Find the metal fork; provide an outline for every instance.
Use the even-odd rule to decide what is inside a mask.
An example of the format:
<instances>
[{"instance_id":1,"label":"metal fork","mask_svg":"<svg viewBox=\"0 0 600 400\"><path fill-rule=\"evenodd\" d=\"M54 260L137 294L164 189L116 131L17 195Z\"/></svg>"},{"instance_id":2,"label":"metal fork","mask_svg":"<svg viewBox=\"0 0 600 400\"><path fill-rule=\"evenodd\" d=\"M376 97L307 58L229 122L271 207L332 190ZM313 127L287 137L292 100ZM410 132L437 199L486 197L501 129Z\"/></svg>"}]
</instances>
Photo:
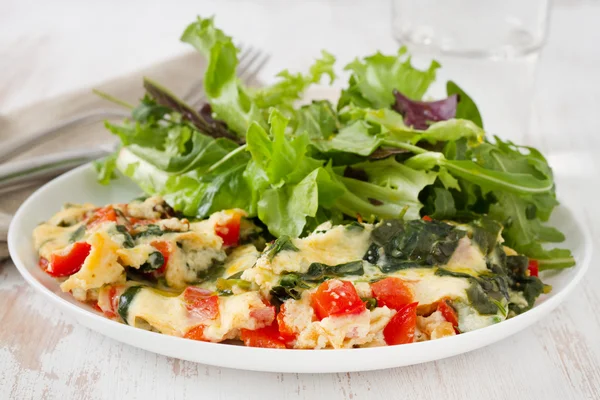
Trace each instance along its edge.
<instances>
[{"instance_id":1,"label":"metal fork","mask_svg":"<svg viewBox=\"0 0 600 400\"><path fill-rule=\"evenodd\" d=\"M36 157L33 161L27 160L0 165L0 193L11 191L22 187L27 183L42 179L47 179L67 171L77 166L102 157L111 153L113 149L105 145L90 149L78 149ZM51 138L64 129L87 123L114 117L126 117L131 115L128 111L100 109L78 115L42 131L4 143L0 147L0 163L19 154L22 150L31 148ZM250 46L241 51L238 69L238 76L243 81L250 81L254 79L267 62L270 56ZM184 101L196 109L206 100L202 91L203 83L200 79L190 87L183 97Z\"/></svg>"},{"instance_id":2,"label":"metal fork","mask_svg":"<svg viewBox=\"0 0 600 400\"><path fill-rule=\"evenodd\" d=\"M118 109L98 109L79 114L46 129L7 141L0 146L0 163L15 157L24 150L38 145L50 139L65 129L89 123L103 120L111 118L122 118L130 116L130 112ZM238 72L240 79L248 81L254 79L259 72L269 59L269 55L265 54L251 46L246 47L240 46L240 55L238 68ZM198 108L205 99L205 97L202 91L203 85L203 80L199 79L188 90L183 97L183 100L194 108ZM0 171L0 185L2 181L2 174Z\"/></svg>"}]
</instances>

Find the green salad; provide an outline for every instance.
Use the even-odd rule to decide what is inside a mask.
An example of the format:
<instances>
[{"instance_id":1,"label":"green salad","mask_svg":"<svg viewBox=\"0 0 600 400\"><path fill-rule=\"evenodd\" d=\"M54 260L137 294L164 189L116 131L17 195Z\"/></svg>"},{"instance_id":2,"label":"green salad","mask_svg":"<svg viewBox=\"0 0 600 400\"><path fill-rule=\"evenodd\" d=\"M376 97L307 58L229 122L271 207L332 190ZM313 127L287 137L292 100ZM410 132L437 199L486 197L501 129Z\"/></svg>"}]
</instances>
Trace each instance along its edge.
<instances>
[{"instance_id":1,"label":"green salad","mask_svg":"<svg viewBox=\"0 0 600 400\"><path fill-rule=\"evenodd\" d=\"M433 60L426 70L415 69L405 47L392 56L378 53L354 60L343 68L350 73L348 84L341 92L337 104L322 99L300 107L298 103L310 85L334 82L335 56L324 51L305 74L281 71L275 84L259 88L246 87L237 77L238 51L231 38L215 26L212 18L199 18L183 32L181 40L191 45L207 59L204 86L207 104L197 111L166 88L148 78L144 80L146 94L131 111L131 117L119 124L106 123L107 129L120 138L121 148L112 155L96 164L100 182L109 185L117 170L132 180L148 195L161 195L171 207L185 217L202 219L218 211L239 208L274 237L303 237L328 220L334 224L371 223L388 219L416 220L421 218L469 223L485 215L503 225L504 245L538 262L540 270L565 268L575 265L570 250L545 245L564 241L564 235L557 229L546 224L557 202L552 171L544 157L538 150L486 135L482 118L474 101L453 81L446 82L447 98L432 100L426 95L441 65Z\"/></svg>"}]
</instances>

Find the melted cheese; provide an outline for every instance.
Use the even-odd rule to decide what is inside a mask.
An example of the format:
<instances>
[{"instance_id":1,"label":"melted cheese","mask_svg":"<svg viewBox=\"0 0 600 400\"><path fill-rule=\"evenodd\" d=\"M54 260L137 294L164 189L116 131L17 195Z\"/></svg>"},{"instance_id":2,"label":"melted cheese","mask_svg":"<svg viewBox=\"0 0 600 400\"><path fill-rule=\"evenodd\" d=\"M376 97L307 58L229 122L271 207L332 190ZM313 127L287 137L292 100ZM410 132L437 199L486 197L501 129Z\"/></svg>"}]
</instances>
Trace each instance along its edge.
<instances>
[{"instance_id":1,"label":"melted cheese","mask_svg":"<svg viewBox=\"0 0 600 400\"><path fill-rule=\"evenodd\" d=\"M57 225L55 226L63 225L70 226L76 224L82 220L87 212L95 209L95 206L89 203L86 203L81 205L72 205L66 206L60 211L50 218L47 223L51 225Z\"/></svg>"},{"instance_id":2,"label":"melted cheese","mask_svg":"<svg viewBox=\"0 0 600 400\"><path fill-rule=\"evenodd\" d=\"M239 335L239 329L247 329L254 330L264 327L265 324L252 316L253 310L258 310L266 308L262 298L257 292L247 292L245 293L219 298L219 319L209 323L204 330L203 334L208 340L215 341L220 341L228 339L232 339Z\"/></svg>"},{"instance_id":3,"label":"melted cheese","mask_svg":"<svg viewBox=\"0 0 600 400\"><path fill-rule=\"evenodd\" d=\"M143 244L130 248L122 248L117 250L116 252L119 258L119 262L124 266L132 267L137 269L146 262L151 254L157 251L154 247L148 244Z\"/></svg>"},{"instance_id":4,"label":"melted cheese","mask_svg":"<svg viewBox=\"0 0 600 400\"><path fill-rule=\"evenodd\" d=\"M86 300L85 291L92 289L97 289L106 284L125 282L124 269L117 261L118 257L116 252L119 246L104 232L95 232L88 241L91 246L91 251L79 271L69 277L66 281L61 284L61 289L66 292L73 291L73 296L80 300Z\"/></svg>"},{"instance_id":5,"label":"melted cheese","mask_svg":"<svg viewBox=\"0 0 600 400\"><path fill-rule=\"evenodd\" d=\"M335 265L362 259L369 246L369 242L371 227L366 225L364 230L347 229L343 226L337 226L327 231L314 233L302 239L293 239L292 241L299 251L281 251L270 261L265 255L256 263L260 268L269 269L276 274L280 274L284 272L298 272L303 273L307 271L311 263L321 263L329 265Z\"/></svg>"},{"instance_id":6,"label":"melted cheese","mask_svg":"<svg viewBox=\"0 0 600 400\"><path fill-rule=\"evenodd\" d=\"M145 323L150 325L153 329L163 333L177 336L181 336L190 328L191 324L185 304L179 296L175 297L171 297L165 296L152 289L146 288L142 288L135 296L128 310L128 323L131 325L144 327Z\"/></svg>"},{"instance_id":7,"label":"melted cheese","mask_svg":"<svg viewBox=\"0 0 600 400\"><path fill-rule=\"evenodd\" d=\"M481 251L478 246L474 245L471 240L465 236L459 240L458 245L456 249L447 263L443 268L458 272L474 273L479 273L487 271L487 266L484 254Z\"/></svg>"},{"instance_id":8,"label":"melted cheese","mask_svg":"<svg viewBox=\"0 0 600 400\"><path fill-rule=\"evenodd\" d=\"M222 240L215 234L210 235L193 231L178 234L174 239L171 247L173 251L170 256L165 276L168 285L175 288L183 289L190 283L198 281L198 273L205 271L211 267L216 262L221 262L225 260L226 254L222 247ZM175 242L180 243L181 249Z\"/></svg>"},{"instance_id":9,"label":"melted cheese","mask_svg":"<svg viewBox=\"0 0 600 400\"><path fill-rule=\"evenodd\" d=\"M76 226L70 227L60 227L48 224L41 224L35 228L33 233L34 245L40 256L49 260L53 252L60 250L70 245L70 238L72 234L77 228Z\"/></svg>"},{"instance_id":10,"label":"melted cheese","mask_svg":"<svg viewBox=\"0 0 600 400\"><path fill-rule=\"evenodd\" d=\"M235 248L227 258L224 265L225 271L225 276L228 277L251 268L256 262L260 255L257 249L252 245L246 245Z\"/></svg>"}]
</instances>

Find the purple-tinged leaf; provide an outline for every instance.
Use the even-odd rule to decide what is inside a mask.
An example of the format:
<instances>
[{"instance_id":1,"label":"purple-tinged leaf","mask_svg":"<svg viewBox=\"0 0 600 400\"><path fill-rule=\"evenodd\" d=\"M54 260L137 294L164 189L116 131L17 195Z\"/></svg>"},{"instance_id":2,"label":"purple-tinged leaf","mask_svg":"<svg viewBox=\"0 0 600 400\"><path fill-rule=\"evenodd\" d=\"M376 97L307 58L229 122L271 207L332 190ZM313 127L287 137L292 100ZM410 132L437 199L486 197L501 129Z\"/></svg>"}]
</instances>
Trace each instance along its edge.
<instances>
[{"instance_id":1,"label":"purple-tinged leaf","mask_svg":"<svg viewBox=\"0 0 600 400\"><path fill-rule=\"evenodd\" d=\"M406 125L411 126L416 129L423 130L427 129L430 124L434 122L444 121L455 117L458 103L458 95L449 96L448 98L431 102L419 101L411 100L395 89L393 93L396 100L392 107L404 117L404 121Z\"/></svg>"}]
</instances>

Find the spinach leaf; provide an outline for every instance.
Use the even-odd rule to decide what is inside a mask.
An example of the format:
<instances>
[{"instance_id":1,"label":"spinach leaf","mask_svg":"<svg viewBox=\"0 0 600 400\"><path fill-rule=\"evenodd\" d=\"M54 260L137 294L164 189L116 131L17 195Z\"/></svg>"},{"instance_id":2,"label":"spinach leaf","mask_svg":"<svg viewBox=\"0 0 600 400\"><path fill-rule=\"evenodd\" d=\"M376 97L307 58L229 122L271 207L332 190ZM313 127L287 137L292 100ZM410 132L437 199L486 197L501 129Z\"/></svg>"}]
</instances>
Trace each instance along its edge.
<instances>
[{"instance_id":1,"label":"spinach leaf","mask_svg":"<svg viewBox=\"0 0 600 400\"><path fill-rule=\"evenodd\" d=\"M69 242L72 243L76 242L82 239L84 236L86 229L86 228L85 224L82 224L73 232L69 238Z\"/></svg>"},{"instance_id":2,"label":"spinach leaf","mask_svg":"<svg viewBox=\"0 0 600 400\"><path fill-rule=\"evenodd\" d=\"M300 275L300 279L307 282L321 282L328 279L350 275L363 275L364 273L363 260L359 260L332 266L320 263L311 263L306 273Z\"/></svg>"},{"instance_id":3,"label":"spinach leaf","mask_svg":"<svg viewBox=\"0 0 600 400\"><path fill-rule=\"evenodd\" d=\"M134 240L124 225L116 225L116 230L121 234L124 236L124 240L123 245L127 248L131 248L135 246Z\"/></svg>"},{"instance_id":4,"label":"spinach leaf","mask_svg":"<svg viewBox=\"0 0 600 400\"><path fill-rule=\"evenodd\" d=\"M444 222L436 221L427 222L420 220L405 221L397 220L384 220L370 233L373 244L364 256L365 260L377 265L383 273L387 273L406 268L421 267L427 267L446 264L458 246L458 241L468 233ZM379 258L379 254L384 254L383 263Z\"/></svg>"},{"instance_id":5,"label":"spinach leaf","mask_svg":"<svg viewBox=\"0 0 600 400\"><path fill-rule=\"evenodd\" d=\"M136 240L140 238L146 237L161 236L165 233L167 233L168 232L162 230L158 225L152 224L148 224L150 225L147 225L145 230L139 232L134 234L132 237L132 239Z\"/></svg>"},{"instance_id":6,"label":"spinach leaf","mask_svg":"<svg viewBox=\"0 0 600 400\"><path fill-rule=\"evenodd\" d=\"M298 252L299 250L292 242L290 236L280 236L266 251L268 261L271 260L278 254L282 251L289 251Z\"/></svg>"},{"instance_id":7,"label":"spinach leaf","mask_svg":"<svg viewBox=\"0 0 600 400\"><path fill-rule=\"evenodd\" d=\"M132 286L127 289L119 296L119 300L118 307L117 311L120 316L125 324L129 324L128 319L129 309L135 297L143 287L141 286Z\"/></svg>"},{"instance_id":8,"label":"spinach leaf","mask_svg":"<svg viewBox=\"0 0 600 400\"><path fill-rule=\"evenodd\" d=\"M148 259L145 263L140 266L140 271L145 272L151 272L156 270L162 267L165 261L164 257L161 252L155 251L150 254Z\"/></svg>"}]
</instances>

